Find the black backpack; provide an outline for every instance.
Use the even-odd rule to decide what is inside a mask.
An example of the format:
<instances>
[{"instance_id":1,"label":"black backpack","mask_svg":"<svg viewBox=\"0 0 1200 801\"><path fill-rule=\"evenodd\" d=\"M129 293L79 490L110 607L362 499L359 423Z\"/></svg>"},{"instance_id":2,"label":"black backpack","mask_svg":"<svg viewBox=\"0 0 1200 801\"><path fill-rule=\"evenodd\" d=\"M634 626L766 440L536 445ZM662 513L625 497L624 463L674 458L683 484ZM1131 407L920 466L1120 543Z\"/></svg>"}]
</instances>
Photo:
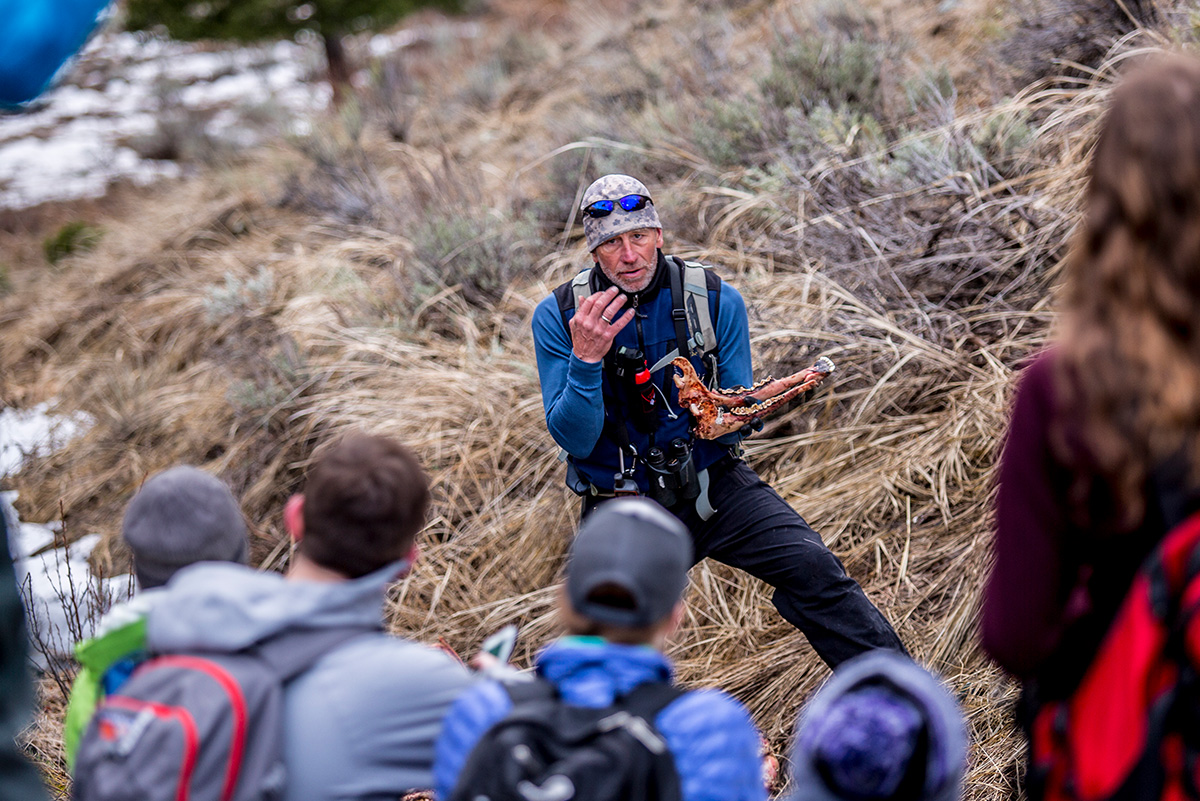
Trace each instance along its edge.
<instances>
[{"instance_id":1,"label":"black backpack","mask_svg":"<svg viewBox=\"0 0 1200 801\"><path fill-rule=\"evenodd\" d=\"M684 692L666 683L654 682L642 684L610 706L595 709L563 703L552 683L539 677L533 681L505 685L514 705L508 715L484 733L470 754L448 801L680 801L681 789L672 754L652 722L660 711Z\"/></svg>"}]
</instances>

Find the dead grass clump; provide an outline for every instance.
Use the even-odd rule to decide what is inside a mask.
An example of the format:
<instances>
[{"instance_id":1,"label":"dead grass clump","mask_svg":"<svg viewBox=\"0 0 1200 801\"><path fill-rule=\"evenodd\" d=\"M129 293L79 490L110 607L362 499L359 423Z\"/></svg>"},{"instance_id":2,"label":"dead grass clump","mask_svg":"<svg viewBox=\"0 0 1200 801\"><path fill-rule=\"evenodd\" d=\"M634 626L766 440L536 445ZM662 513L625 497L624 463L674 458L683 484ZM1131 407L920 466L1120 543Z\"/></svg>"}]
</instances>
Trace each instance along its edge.
<instances>
[{"instance_id":1,"label":"dead grass clump","mask_svg":"<svg viewBox=\"0 0 1200 801\"><path fill-rule=\"evenodd\" d=\"M344 224L375 224L390 218L393 201L366 155L357 144L338 147L320 143L313 139L303 149L311 161L303 175L297 172L290 177L279 200L280 207L323 216Z\"/></svg>"},{"instance_id":2,"label":"dead grass clump","mask_svg":"<svg viewBox=\"0 0 1200 801\"><path fill-rule=\"evenodd\" d=\"M1051 75L1064 79L1086 78L1106 60L1111 49L1124 37L1140 29L1161 29L1173 16L1173 0L1033 0L1023 0L1015 5L1018 12L1018 22L998 48L1003 61L1009 65L1015 86L1023 87Z\"/></svg>"}]
</instances>

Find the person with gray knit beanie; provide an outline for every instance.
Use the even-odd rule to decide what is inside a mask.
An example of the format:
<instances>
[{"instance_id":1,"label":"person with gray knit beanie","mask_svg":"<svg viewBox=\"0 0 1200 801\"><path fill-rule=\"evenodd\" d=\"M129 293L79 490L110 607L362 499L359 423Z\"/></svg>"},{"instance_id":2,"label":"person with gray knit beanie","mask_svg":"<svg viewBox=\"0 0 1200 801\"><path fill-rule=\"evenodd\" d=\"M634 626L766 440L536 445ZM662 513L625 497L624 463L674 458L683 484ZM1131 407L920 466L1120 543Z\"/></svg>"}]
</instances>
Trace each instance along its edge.
<instances>
[{"instance_id":1,"label":"person with gray knit beanie","mask_svg":"<svg viewBox=\"0 0 1200 801\"><path fill-rule=\"evenodd\" d=\"M754 383L746 306L741 294L708 266L664 254L661 194L633 176L616 173L599 177L583 192L580 210L588 264L538 305L531 323L548 432L565 453L568 487L581 497L581 518L613 497L634 494L647 495L676 516L690 530L695 561L709 556L756 576L776 588L772 600L784 619L803 632L821 658L831 667L872 649L906 650L892 626L808 523L742 460L740 442L755 430L749 425L711 440L695 436L690 411L680 407L672 360L683 356L706 386L749 387Z\"/></svg>"},{"instance_id":2,"label":"person with gray knit beanie","mask_svg":"<svg viewBox=\"0 0 1200 801\"><path fill-rule=\"evenodd\" d=\"M137 665L146 658L145 630L148 613L163 596L165 586L177 572L201 562L226 562L246 564L248 556L247 526L237 501L225 483L194 466L174 466L147 479L126 507L121 534L132 552L136 578L141 591L128 601L114 605L98 622L93 636L76 644L76 657L81 666L71 690L63 733L67 765L72 768L80 739L102 697L117 690Z\"/></svg>"},{"instance_id":3,"label":"person with gray knit beanie","mask_svg":"<svg viewBox=\"0 0 1200 801\"><path fill-rule=\"evenodd\" d=\"M593 254L600 245L613 239L623 233L640 229L662 229L656 209L645 185L630 176L615 174L599 178L585 192L582 202L584 231L588 249ZM610 210L608 214L596 216L597 204L602 204L601 210ZM614 213L618 204L620 213Z\"/></svg>"},{"instance_id":4,"label":"person with gray knit beanie","mask_svg":"<svg viewBox=\"0 0 1200 801\"><path fill-rule=\"evenodd\" d=\"M201 561L247 562L247 529L239 505L226 485L218 479L195 467L177 466L157 474L145 482L127 507L123 522L122 535L133 555L136 576L140 587L146 589L162 586L181 568Z\"/></svg>"}]
</instances>

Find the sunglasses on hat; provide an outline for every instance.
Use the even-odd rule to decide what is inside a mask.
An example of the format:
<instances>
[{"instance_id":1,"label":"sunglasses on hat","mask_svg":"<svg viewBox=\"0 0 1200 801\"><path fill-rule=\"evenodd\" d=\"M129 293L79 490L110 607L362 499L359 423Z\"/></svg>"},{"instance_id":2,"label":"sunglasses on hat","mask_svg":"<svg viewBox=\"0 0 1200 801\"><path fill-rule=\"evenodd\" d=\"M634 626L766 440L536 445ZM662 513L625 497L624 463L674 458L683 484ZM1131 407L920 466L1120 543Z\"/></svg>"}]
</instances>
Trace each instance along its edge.
<instances>
[{"instance_id":1,"label":"sunglasses on hat","mask_svg":"<svg viewBox=\"0 0 1200 801\"><path fill-rule=\"evenodd\" d=\"M582 210L585 215L592 218L602 218L611 214L618 205L624 212L634 212L642 209L648 204L653 204L652 198L638 194L629 194L617 200L604 199L595 201Z\"/></svg>"}]
</instances>

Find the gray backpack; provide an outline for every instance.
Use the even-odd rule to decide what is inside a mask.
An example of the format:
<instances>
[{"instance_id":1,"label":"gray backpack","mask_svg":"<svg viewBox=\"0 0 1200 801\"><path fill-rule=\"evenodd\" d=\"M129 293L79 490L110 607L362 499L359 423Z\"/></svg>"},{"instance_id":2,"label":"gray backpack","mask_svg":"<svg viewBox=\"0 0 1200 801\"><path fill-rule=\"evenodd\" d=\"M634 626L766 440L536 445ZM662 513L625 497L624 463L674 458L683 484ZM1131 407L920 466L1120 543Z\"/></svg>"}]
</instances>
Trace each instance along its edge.
<instances>
[{"instance_id":1,"label":"gray backpack","mask_svg":"<svg viewBox=\"0 0 1200 801\"><path fill-rule=\"evenodd\" d=\"M143 663L120 689L103 700L83 735L77 755L72 796L77 801L263 801L281 798L284 786L283 745L284 685L342 642L375 629L349 628L310 632L287 633L242 652L217 654L172 654L157 656Z\"/></svg>"}]
</instances>

